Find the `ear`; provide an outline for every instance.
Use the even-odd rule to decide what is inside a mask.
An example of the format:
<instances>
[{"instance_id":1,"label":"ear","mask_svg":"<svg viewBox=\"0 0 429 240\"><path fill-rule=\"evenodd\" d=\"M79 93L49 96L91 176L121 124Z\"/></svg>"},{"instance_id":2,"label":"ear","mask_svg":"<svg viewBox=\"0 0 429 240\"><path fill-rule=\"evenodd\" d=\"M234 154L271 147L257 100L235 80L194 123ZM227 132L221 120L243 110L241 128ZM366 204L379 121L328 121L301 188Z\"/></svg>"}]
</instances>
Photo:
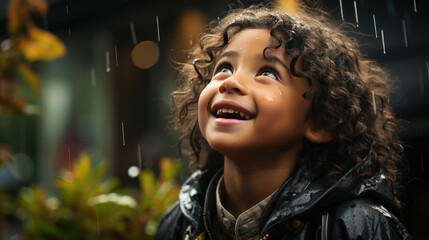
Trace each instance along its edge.
<instances>
[{"instance_id":1,"label":"ear","mask_svg":"<svg viewBox=\"0 0 429 240\"><path fill-rule=\"evenodd\" d=\"M334 139L331 133L319 127L317 127L313 124L310 123L307 127L306 131L305 132L305 137L311 142L317 144L321 144L329 142Z\"/></svg>"}]
</instances>

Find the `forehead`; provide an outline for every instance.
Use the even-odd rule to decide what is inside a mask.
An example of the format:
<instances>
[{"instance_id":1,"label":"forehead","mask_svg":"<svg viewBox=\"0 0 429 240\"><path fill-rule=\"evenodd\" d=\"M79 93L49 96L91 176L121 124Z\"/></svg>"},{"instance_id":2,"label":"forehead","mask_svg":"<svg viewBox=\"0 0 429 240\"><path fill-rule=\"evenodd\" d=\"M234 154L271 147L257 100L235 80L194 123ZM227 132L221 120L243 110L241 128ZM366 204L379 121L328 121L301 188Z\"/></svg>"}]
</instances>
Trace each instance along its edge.
<instances>
[{"instance_id":1,"label":"forehead","mask_svg":"<svg viewBox=\"0 0 429 240\"><path fill-rule=\"evenodd\" d=\"M236 34L232 37L223 51L223 52L228 51L239 51L243 53L253 53L251 52L262 54L265 48L269 46L273 39L268 29L255 29L251 28L249 29L245 29ZM281 54L285 51L281 48L274 51L269 51L270 54Z\"/></svg>"}]
</instances>

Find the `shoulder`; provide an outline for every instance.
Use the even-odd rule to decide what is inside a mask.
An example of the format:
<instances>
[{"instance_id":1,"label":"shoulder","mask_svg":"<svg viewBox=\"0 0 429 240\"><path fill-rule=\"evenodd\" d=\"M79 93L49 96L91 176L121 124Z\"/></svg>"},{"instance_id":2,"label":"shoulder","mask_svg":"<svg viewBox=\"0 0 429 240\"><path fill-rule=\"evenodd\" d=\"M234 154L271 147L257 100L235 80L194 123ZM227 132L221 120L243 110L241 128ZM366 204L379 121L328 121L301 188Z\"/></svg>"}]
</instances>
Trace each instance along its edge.
<instances>
[{"instance_id":1,"label":"shoulder","mask_svg":"<svg viewBox=\"0 0 429 240\"><path fill-rule=\"evenodd\" d=\"M404 226L396 216L384 207L384 206L373 200L365 198L358 198L346 201L338 205L328 213L331 235L333 239L403 239L411 239L411 237Z\"/></svg>"},{"instance_id":2,"label":"shoulder","mask_svg":"<svg viewBox=\"0 0 429 240\"><path fill-rule=\"evenodd\" d=\"M174 239L178 239L185 231L186 224L185 219L180 209L180 206L177 200L166 212L163 216L159 222L156 233L155 240Z\"/></svg>"}]
</instances>

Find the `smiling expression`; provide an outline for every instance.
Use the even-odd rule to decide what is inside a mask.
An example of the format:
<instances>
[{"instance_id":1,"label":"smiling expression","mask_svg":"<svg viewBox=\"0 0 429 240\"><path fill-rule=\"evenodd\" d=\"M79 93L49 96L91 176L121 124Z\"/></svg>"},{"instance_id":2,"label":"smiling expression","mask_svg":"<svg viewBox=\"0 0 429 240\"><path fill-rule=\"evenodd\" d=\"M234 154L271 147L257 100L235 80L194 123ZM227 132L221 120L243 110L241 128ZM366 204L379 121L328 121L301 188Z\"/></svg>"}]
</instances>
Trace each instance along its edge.
<instances>
[{"instance_id":1,"label":"smiling expression","mask_svg":"<svg viewBox=\"0 0 429 240\"><path fill-rule=\"evenodd\" d=\"M287 67L291 61L285 53L283 46L276 50L268 50L266 54L270 60L265 59L263 55L264 49L271 44L272 38L267 29L246 29L233 36L220 55L214 69L212 79L201 93L198 104L198 116L201 132L212 148L225 155L256 152L282 154L286 151L298 151L302 144L305 132L309 125L306 118L310 105L310 99L303 98L303 94L308 88L308 82L304 79L292 77Z\"/></svg>"}]
</instances>

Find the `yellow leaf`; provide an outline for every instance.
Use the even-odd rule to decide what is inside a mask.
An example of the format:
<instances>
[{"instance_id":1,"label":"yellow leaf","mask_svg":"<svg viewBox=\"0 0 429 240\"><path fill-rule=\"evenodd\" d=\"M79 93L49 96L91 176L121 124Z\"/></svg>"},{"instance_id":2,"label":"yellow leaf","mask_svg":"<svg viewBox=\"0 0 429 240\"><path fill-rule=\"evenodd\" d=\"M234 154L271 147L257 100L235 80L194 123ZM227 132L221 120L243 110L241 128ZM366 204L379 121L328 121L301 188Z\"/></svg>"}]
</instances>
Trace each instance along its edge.
<instances>
[{"instance_id":1,"label":"yellow leaf","mask_svg":"<svg viewBox=\"0 0 429 240\"><path fill-rule=\"evenodd\" d=\"M8 28L11 33L17 32L22 26L22 25L26 23L30 15L30 11L35 10L33 11L37 12L42 15L47 15L48 5L45 0L11 0L9 5L8 14Z\"/></svg>"},{"instance_id":2,"label":"yellow leaf","mask_svg":"<svg viewBox=\"0 0 429 240\"><path fill-rule=\"evenodd\" d=\"M64 44L54 35L48 32L33 26L28 28L28 36L23 38L19 39L19 46L22 51L24 55L29 61L42 60L51 60L55 59L64 55L66 51Z\"/></svg>"},{"instance_id":3,"label":"yellow leaf","mask_svg":"<svg viewBox=\"0 0 429 240\"><path fill-rule=\"evenodd\" d=\"M88 174L90 170L90 160L89 156L85 153L82 153L79 158L79 162L78 165L74 166L74 174L77 180L78 179L84 179Z\"/></svg>"},{"instance_id":4,"label":"yellow leaf","mask_svg":"<svg viewBox=\"0 0 429 240\"><path fill-rule=\"evenodd\" d=\"M176 177L180 168L180 166L179 162L175 162L171 159L167 157L165 157L160 160L160 165L161 171L160 169L161 179L163 181L167 181Z\"/></svg>"},{"instance_id":5,"label":"yellow leaf","mask_svg":"<svg viewBox=\"0 0 429 240\"><path fill-rule=\"evenodd\" d=\"M36 73L25 63L21 62L22 63L17 64L17 68L18 72L34 89L39 90L40 88L40 82L38 77Z\"/></svg>"},{"instance_id":6,"label":"yellow leaf","mask_svg":"<svg viewBox=\"0 0 429 240\"><path fill-rule=\"evenodd\" d=\"M145 170L140 174L139 181L140 179L140 184L142 188L143 192L143 197L153 196L156 190L156 181L155 174L150 170Z\"/></svg>"}]
</instances>

